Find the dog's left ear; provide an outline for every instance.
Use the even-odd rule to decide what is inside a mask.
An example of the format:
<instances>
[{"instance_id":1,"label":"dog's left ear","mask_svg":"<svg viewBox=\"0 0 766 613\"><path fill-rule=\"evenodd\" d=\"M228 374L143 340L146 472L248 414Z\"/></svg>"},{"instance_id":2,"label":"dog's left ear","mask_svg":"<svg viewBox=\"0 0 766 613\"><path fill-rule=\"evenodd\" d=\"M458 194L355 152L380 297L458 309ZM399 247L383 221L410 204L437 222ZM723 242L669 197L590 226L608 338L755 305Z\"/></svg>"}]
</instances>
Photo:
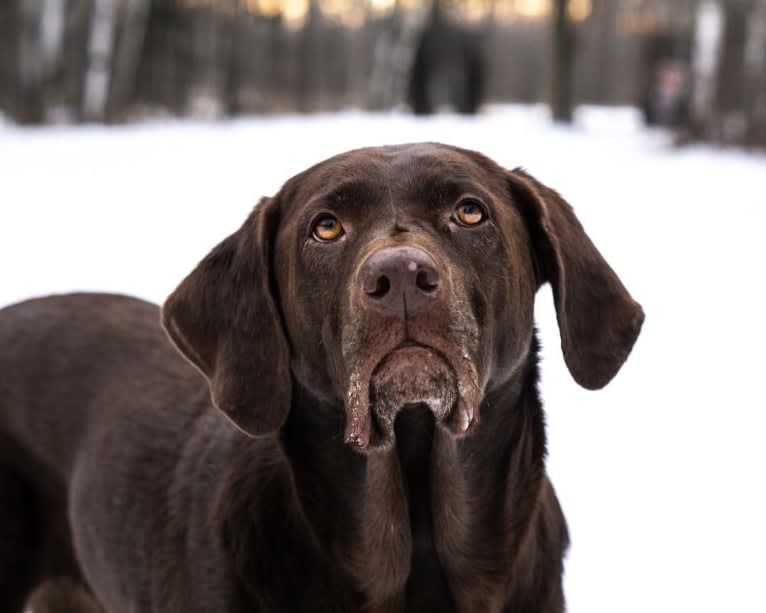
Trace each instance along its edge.
<instances>
[{"instance_id":1,"label":"dog's left ear","mask_svg":"<svg viewBox=\"0 0 766 613\"><path fill-rule=\"evenodd\" d=\"M240 228L214 248L181 283L165 302L162 309L162 324L173 342L184 356L208 378L213 403L241 429L252 436L271 433L280 428L288 414L291 398L291 383L289 371L289 349L275 300L271 269L272 251L279 219L279 207L276 199L264 198Z\"/></svg>"},{"instance_id":2,"label":"dog's left ear","mask_svg":"<svg viewBox=\"0 0 766 613\"><path fill-rule=\"evenodd\" d=\"M569 204L556 192L541 183L520 168L507 173L513 198L527 220L542 281L551 283L559 325L565 362L574 379L585 388L596 389L603 387L614 377L628 356L639 333L644 319L643 309L630 295L617 276L587 236Z\"/></svg>"}]
</instances>

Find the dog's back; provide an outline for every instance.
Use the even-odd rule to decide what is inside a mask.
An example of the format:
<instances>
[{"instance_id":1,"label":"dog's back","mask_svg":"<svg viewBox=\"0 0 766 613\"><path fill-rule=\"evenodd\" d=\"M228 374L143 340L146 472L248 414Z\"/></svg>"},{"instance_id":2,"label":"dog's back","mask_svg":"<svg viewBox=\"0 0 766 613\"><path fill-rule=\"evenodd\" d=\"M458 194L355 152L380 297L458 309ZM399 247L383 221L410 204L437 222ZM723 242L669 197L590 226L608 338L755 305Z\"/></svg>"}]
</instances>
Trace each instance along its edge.
<instances>
[{"instance_id":1,"label":"dog's back","mask_svg":"<svg viewBox=\"0 0 766 613\"><path fill-rule=\"evenodd\" d=\"M51 477L63 481L71 474L77 450L90 429L117 419L120 413L129 411L149 393L155 399L160 393L174 402L204 386L204 380L179 355L167 341L159 322L159 312L156 306L133 298L101 294L74 294L31 300L0 310L0 432L9 435L53 471Z\"/></svg>"},{"instance_id":2,"label":"dog's back","mask_svg":"<svg viewBox=\"0 0 766 613\"><path fill-rule=\"evenodd\" d=\"M155 432L165 424L168 432L191 417L195 407L203 406L207 391L202 377L178 355L167 341L159 323L158 307L132 298L95 294L72 294L28 301L0 310L0 493L0 612L20 611L31 590L47 579L81 579L67 518L72 509L72 482L88 471L88 480L101 473L103 478L119 481L120 475L107 473L115 469L115 465L95 467L85 451L96 446L139 450L150 441L134 441L135 446L109 437L114 425L131 420L131 428L121 428L119 436L140 435L142 420L150 421ZM158 467L162 465L162 454L154 452ZM132 458L125 458L124 469L129 472ZM194 396L203 402L192 402Z\"/></svg>"}]
</instances>

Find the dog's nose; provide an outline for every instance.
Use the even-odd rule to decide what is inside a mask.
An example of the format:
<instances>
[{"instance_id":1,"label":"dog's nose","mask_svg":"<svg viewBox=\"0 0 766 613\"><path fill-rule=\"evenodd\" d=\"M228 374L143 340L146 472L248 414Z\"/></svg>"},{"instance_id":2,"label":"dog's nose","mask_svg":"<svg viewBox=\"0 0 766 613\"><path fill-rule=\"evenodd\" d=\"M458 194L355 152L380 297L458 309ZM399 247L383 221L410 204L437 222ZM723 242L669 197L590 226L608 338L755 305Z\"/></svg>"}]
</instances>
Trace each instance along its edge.
<instances>
[{"instance_id":1,"label":"dog's nose","mask_svg":"<svg viewBox=\"0 0 766 613\"><path fill-rule=\"evenodd\" d=\"M379 250L370 255L363 264L360 272L361 296L368 305L387 315L396 316L403 319L409 318L429 308L433 303L439 292L440 278L436 265L431 256L421 249L413 247L388 247Z\"/></svg>"}]
</instances>

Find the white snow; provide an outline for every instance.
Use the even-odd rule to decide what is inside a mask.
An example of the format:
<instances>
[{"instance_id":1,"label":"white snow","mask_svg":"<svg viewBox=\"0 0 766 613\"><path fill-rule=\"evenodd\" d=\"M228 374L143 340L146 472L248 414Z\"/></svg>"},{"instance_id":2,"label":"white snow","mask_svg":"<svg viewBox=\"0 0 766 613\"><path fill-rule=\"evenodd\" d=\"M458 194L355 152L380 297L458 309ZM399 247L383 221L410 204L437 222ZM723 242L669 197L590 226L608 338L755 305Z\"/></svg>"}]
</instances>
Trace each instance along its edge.
<instances>
[{"instance_id":1,"label":"white snow","mask_svg":"<svg viewBox=\"0 0 766 613\"><path fill-rule=\"evenodd\" d=\"M100 290L130 293L159 302L216 242L239 225L260 195L274 193L289 176L332 154L357 146L424 140L442 141L480 150L510 168L519 164L566 195L592 238L648 314L643 333L623 370L606 389L594 393L578 388L564 367L549 289L539 292L537 311L544 347L543 388L548 414L551 476L568 519L573 543L566 568L566 589L570 613L765 612L766 549L766 412L765 373L766 156L701 147L673 150L664 135L640 130L635 110L581 109L574 128L552 127L541 107L497 107L474 119L446 115L423 121L399 114L370 115L355 112L307 117L258 118L218 123L150 123L129 127L20 129L0 122L0 306L36 295L75 290Z\"/></svg>"}]
</instances>

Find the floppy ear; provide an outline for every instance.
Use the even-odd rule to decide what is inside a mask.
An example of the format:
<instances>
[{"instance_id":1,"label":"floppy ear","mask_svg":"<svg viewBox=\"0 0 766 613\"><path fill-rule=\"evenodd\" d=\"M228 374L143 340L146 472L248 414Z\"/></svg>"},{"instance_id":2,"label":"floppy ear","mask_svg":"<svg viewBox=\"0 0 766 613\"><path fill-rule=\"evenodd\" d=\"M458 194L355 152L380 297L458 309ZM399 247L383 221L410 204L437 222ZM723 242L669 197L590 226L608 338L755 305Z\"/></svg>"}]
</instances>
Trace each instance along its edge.
<instances>
[{"instance_id":1,"label":"floppy ear","mask_svg":"<svg viewBox=\"0 0 766 613\"><path fill-rule=\"evenodd\" d=\"M162 324L173 342L183 355L208 378L213 403L241 429L252 436L274 432L284 423L290 406L291 382L289 372L289 348L282 329L280 313L275 302L271 278L271 256L279 215L278 202L264 197L240 228L214 248L182 282L166 301L162 309Z\"/></svg>"},{"instance_id":2,"label":"floppy ear","mask_svg":"<svg viewBox=\"0 0 766 613\"><path fill-rule=\"evenodd\" d=\"M560 331L565 362L574 379L582 386L589 389L600 389L613 378L629 354L640 331L644 316L641 306L633 300L617 276L587 236L569 204L556 192L541 183L520 168L507 173L515 202L520 206L529 226L542 282L551 282Z\"/></svg>"}]
</instances>

